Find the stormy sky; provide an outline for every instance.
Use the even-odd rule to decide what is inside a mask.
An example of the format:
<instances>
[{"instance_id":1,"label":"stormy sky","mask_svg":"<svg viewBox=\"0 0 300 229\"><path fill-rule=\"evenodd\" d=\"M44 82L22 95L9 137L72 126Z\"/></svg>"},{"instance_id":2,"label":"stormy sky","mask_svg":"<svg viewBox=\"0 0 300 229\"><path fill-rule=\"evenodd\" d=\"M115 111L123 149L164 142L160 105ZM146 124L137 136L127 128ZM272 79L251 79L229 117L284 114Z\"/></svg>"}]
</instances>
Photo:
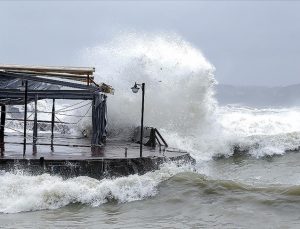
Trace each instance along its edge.
<instances>
[{"instance_id":1,"label":"stormy sky","mask_svg":"<svg viewBox=\"0 0 300 229\"><path fill-rule=\"evenodd\" d=\"M121 31L132 30L144 32L167 32L176 33L200 49L208 59L216 68L216 78L220 83L238 85L255 85L276 86L300 83L300 1L223 1L218 1L126 1L22 1L0 1L0 63L24 64L63 65L78 65L78 56L81 50L87 47L91 47L110 39L117 33Z\"/></svg>"}]
</instances>

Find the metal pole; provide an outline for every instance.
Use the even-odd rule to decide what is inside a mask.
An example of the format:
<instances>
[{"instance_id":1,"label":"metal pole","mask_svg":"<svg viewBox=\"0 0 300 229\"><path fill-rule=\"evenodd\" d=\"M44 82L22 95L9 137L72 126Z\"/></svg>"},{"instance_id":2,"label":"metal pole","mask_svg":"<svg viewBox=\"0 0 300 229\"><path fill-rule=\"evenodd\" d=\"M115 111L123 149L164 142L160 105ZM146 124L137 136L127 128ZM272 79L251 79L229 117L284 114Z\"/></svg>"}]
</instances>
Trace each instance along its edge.
<instances>
[{"instance_id":1,"label":"metal pole","mask_svg":"<svg viewBox=\"0 0 300 229\"><path fill-rule=\"evenodd\" d=\"M38 101L37 96L35 96L35 114L34 119L33 134L33 153L36 154L36 150L37 136L37 99Z\"/></svg>"},{"instance_id":2,"label":"metal pole","mask_svg":"<svg viewBox=\"0 0 300 229\"><path fill-rule=\"evenodd\" d=\"M54 132L55 116L55 99L53 99L52 111L51 126L51 149L53 152L53 146Z\"/></svg>"},{"instance_id":3,"label":"metal pole","mask_svg":"<svg viewBox=\"0 0 300 229\"><path fill-rule=\"evenodd\" d=\"M140 138L140 157L142 157L143 143L143 131L144 123L143 125L144 119L144 103L145 87L145 83L142 83L142 107L141 122L141 129L140 133L141 131Z\"/></svg>"},{"instance_id":4,"label":"metal pole","mask_svg":"<svg viewBox=\"0 0 300 229\"><path fill-rule=\"evenodd\" d=\"M1 118L0 135L0 144L1 156L5 155L4 154L5 147L4 144L4 134L5 128L6 112L6 107L5 105L1 105Z\"/></svg>"},{"instance_id":5,"label":"metal pole","mask_svg":"<svg viewBox=\"0 0 300 229\"><path fill-rule=\"evenodd\" d=\"M24 111L24 134L23 138L24 136L23 149L23 157L25 156L26 148L26 137L27 121L27 108L28 92L28 82L26 79L25 84L25 91L24 106L25 106Z\"/></svg>"}]
</instances>

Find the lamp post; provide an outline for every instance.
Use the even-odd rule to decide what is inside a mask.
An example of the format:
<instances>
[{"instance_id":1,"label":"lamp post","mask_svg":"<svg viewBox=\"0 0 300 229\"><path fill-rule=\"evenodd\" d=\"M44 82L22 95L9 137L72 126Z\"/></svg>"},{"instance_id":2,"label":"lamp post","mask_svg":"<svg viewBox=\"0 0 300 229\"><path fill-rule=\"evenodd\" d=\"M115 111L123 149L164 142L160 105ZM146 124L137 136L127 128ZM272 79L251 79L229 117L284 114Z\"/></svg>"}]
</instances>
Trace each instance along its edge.
<instances>
[{"instance_id":1,"label":"lamp post","mask_svg":"<svg viewBox=\"0 0 300 229\"><path fill-rule=\"evenodd\" d=\"M141 86L142 90L142 105L141 118L141 122L140 139L140 157L142 157L143 143L143 130L144 114L144 103L145 87L145 83L139 84L138 84L135 82L134 86L131 88L133 93L137 93L138 92L140 88L139 86Z\"/></svg>"}]
</instances>

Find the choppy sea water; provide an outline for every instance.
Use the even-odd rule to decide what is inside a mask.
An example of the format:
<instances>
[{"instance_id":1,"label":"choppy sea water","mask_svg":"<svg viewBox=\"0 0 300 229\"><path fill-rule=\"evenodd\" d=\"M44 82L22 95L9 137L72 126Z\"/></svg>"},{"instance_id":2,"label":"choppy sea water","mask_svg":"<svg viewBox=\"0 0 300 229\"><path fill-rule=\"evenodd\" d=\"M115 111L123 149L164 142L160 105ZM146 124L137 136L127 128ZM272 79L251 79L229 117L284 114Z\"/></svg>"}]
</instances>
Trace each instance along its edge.
<instances>
[{"instance_id":1,"label":"choppy sea water","mask_svg":"<svg viewBox=\"0 0 300 229\"><path fill-rule=\"evenodd\" d=\"M249 150L239 154L229 153L225 147L224 154L198 151L194 148L192 155L198 160L195 166L187 165L177 166L173 164L166 164L159 170L144 174L112 179L97 180L87 177L77 177L64 180L58 176L51 176L47 174L36 176L29 176L20 171L16 173L1 173L0 178L0 216L1 226L5 228L55 228L59 227L92 228L200 228L222 227L231 228L298 228L300 224L299 212L300 208L300 151L285 151L294 149L300 142L296 141L298 135L296 123L289 133L288 128L292 121L291 115L297 123L300 117L298 108L260 110L243 107L223 107L219 114L220 119L224 118L223 125L235 130L239 137L234 142ZM268 121L266 130L262 125L262 120ZM281 125L280 129L275 133L276 125ZM250 125L251 131L247 129L247 134L242 135ZM234 141L231 135L229 146ZM229 121L228 115L234 120ZM238 123L235 128L232 123ZM273 149L278 146L278 150Z\"/></svg>"},{"instance_id":2,"label":"choppy sea water","mask_svg":"<svg viewBox=\"0 0 300 229\"><path fill-rule=\"evenodd\" d=\"M141 176L134 175L126 178L121 178L100 181L85 177L81 177L64 180L46 175L31 177L19 174L18 175L6 174L1 176L1 200L0 211L11 214L0 213L1 227L10 228L55 228L59 227L72 228L189 228L221 228L298 228L300 223L299 213L300 207L300 181L299 176L300 168L299 163L300 155L297 151L282 156L260 159L248 157L235 157L213 160L202 165L198 165L201 170L205 169L209 175L205 175L200 172L193 172L187 167L179 169L170 164L158 171Z\"/></svg>"}]
</instances>

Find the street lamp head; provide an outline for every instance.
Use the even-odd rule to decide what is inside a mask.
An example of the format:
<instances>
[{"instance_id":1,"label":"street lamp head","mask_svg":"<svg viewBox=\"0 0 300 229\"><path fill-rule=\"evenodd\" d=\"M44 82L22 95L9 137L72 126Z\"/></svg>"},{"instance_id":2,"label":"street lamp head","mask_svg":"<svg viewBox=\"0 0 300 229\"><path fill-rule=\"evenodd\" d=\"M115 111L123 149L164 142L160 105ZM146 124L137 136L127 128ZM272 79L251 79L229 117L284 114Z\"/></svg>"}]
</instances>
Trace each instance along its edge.
<instances>
[{"instance_id":1,"label":"street lamp head","mask_svg":"<svg viewBox=\"0 0 300 229\"><path fill-rule=\"evenodd\" d=\"M131 88L133 93L137 93L139 90L140 89L136 83L135 83L133 87Z\"/></svg>"}]
</instances>

